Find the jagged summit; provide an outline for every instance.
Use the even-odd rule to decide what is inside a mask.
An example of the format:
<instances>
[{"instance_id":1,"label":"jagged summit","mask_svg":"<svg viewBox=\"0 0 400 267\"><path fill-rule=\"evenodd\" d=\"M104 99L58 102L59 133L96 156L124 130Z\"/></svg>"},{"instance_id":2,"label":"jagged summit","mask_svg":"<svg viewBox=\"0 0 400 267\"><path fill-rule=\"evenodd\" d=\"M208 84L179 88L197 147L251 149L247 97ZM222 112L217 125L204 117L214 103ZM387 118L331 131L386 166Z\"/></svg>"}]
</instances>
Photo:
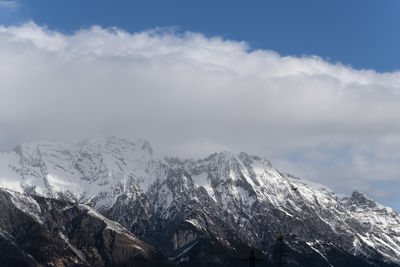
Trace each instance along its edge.
<instances>
[{"instance_id":1,"label":"jagged summit","mask_svg":"<svg viewBox=\"0 0 400 267\"><path fill-rule=\"evenodd\" d=\"M365 206L371 208L377 207L377 203L371 199L369 198L364 194L356 190L354 190L351 195L349 202L350 205L353 204L360 206Z\"/></svg>"},{"instance_id":2,"label":"jagged summit","mask_svg":"<svg viewBox=\"0 0 400 267\"><path fill-rule=\"evenodd\" d=\"M88 205L108 218L117 221L137 236L145 240L168 256L188 265L201 255L200 247L219 247L227 250L215 254L216 259L239 249L241 245L254 247L271 259L277 235L281 232L290 234L292 250L314 256L322 261L334 265L334 254L339 252L349 259L357 259L364 263L391 264L400 264L400 215L355 191L350 197L344 197L323 186L276 170L267 159L245 153L218 152L202 159L162 158L156 155L148 142L140 139L129 141L114 137L101 138L86 139L76 144L62 144L55 142L33 142L17 146L13 151L0 153L0 186L25 194L43 196Z\"/></svg>"},{"instance_id":3,"label":"jagged summit","mask_svg":"<svg viewBox=\"0 0 400 267\"><path fill-rule=\"evenodd\" d=\"M88 146L95 147L99 149L104 149L129 150L135 151L140 150L146 152L149 154L153 154L153 149L149 142L143 139L134 139L128 140L123 138L119 138L114 136L105 136L107 137L87 138L82 141L78 142L78 146L83 147Z\"/></svg>"}]
</instances>

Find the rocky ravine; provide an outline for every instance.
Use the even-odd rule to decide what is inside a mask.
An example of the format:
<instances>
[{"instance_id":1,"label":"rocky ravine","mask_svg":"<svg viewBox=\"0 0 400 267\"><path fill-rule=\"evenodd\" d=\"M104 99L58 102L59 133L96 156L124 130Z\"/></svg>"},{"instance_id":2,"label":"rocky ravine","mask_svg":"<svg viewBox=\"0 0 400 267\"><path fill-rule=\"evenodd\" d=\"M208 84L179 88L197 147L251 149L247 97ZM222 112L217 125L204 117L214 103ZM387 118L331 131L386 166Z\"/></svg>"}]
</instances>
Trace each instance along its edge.
<instances>
[{"instance_id":1,"label":"rocky ravine","mask_svg":"<svg viewBox=\"0 0 400 267\"><path fill-rule=\"evenodd\" d=\"M361 193L355 192L350 196L339 196L323 186L301 179L274 169L267 160L244 153L236 154L225 152L217 153L200 160L189 159L161 158L154 154L148 142L142 140L128 141L112 137L98 139L87 139L75 145L65 145L53 142L35 142L18 146L13 151L0 154L0 187L37 197L41 196L65 202L85 204L111 220L118 222L141 240L153 246L182 266L206 266L210 264L222 266L241 266L240 258L247 255L249 247L254 247L257 253L265 259L265 263L277 263L277 237L281 232L285 237L286 263L290 266L400 266L400 216L394 211L371 200ZM10 233L1 226L5 236Z\"/></svg>"}]
</instances>

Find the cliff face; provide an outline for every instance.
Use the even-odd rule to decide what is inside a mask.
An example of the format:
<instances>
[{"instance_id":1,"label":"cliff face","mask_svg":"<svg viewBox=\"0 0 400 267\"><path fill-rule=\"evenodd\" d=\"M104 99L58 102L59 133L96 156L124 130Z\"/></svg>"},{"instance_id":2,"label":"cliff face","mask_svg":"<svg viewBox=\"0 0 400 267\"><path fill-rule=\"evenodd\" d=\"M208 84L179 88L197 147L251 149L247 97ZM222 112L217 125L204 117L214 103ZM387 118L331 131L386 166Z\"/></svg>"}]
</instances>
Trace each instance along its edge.
<instances>
[{"instance_id":1,"label":"cliff face","mask_svg":"<svg viewBox=\"0 0 400 267\"><path fill-rule=\"evenodd\" d=\"M85 261L74 254L79 263L98 263L106 266L116 259L137 258L132 250L123 248L122 236L114 237L109 227L97 228L91 220L102 222L109 220L115 221L126 228L124 237L133 235L156 248L182 266L205 266L212 264L222 266L234 266L247 255L251 246L269 263L276 263L278 258L277 237L283 235L287 261L294 266L308 265L321 266L366 266L371 265L386 266L396 266L400 264L400 216L391 209L383 206L358 192L348 196L337 195L326 187L279 171L271 166L269 161L256 156L240 153L220 152L203 159L193 159L161 158L156 155L148 142L141 140L128 141L112 137L100 139L88 139L74 145L67 145L51 142L35 142L19 146L13 151L0 154L0 186L25 194L38 203L42 211L50 210L60 216L59 225L75 223L70 227L78 227L85 235L94 237L84 243L94 242L89 249L74 240L69 229L61 231L66 240L83 253ZM45 208L47 202L70 207ZM121 248L116 252L108 251L117 245ZM24 252L27 248L19 246L20 251ZM67 242L60 236L60 242ZM87 218L81 219L83 212ZM110 238L114 242L110 248Z\"/></svg>"},{"instance_id":2,"label":"cliff face","mask_svg":"<svg viewBox=\"0 0 400 267\"><path fill-rule=\"evenodd\" d=\"M29 196L2 189L0 193L0 226L1 232L0 236L1 252L0 265L5 266L157 266L173 266L162 254L147 244L137 239L134 235L117 223L107 219L89 207L81 204L74 204L63 201L35 196Z\"/></svg>"}]
</instances>

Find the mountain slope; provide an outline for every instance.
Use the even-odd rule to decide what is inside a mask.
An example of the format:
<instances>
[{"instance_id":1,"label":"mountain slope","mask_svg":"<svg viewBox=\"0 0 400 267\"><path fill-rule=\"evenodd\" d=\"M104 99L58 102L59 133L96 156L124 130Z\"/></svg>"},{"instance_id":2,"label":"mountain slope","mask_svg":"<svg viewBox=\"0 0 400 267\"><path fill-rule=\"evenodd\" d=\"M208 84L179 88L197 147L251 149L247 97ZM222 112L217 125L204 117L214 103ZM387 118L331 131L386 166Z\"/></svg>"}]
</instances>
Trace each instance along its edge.
<instances>
[{"instance_id":1,"label":"mountain slope","mask_svg":"<svg viewBox=\"0 0 400 267\"><path fill-rule=\"evenodd\" d=\"M0 243L1 247L0 265L5 266L153 266L157 265L164 266L173 266L170 262L158 251L138 239L131 233L120 225L104 217L86 205L78 204L35 196L24 195L5 189L0 189Z\"/></svg>"},{"instance_id":2,"label":"mountain slope","mask_svg":"<svg viewBox=\"0 0 400 267\"><path fill-rule=\"evenodd\" d=\"M286 236L287 258L293 266L310 257L321 264L328 266L338 261L333 255L366 265L400 265L400 216L391 209L374 202L361 193L355 192L350 196L339 196L323 186L284 173L274 169L269 161L242 152L238 154L226 152L216 153L204 159L193 159L161 158L155 155L149 143L143 140L128 141L112 137L100 139L87 139L75 145L65 145L53 142L35 142L18 146L13 151L0 154L0 186L24 193L80 203L90 206L108 218L119 222L141 239L159 249L169 257L178 260L181 265L199 258L205 264L205 255L200 257L206 246L224 248L223 256L214 255L211 263L223 266L223 262L236 255L235 261L240 259L245 248L253 247L261 252L272 262L276 262L276 238L282 233Z\"/></svg>"}]
</instances>

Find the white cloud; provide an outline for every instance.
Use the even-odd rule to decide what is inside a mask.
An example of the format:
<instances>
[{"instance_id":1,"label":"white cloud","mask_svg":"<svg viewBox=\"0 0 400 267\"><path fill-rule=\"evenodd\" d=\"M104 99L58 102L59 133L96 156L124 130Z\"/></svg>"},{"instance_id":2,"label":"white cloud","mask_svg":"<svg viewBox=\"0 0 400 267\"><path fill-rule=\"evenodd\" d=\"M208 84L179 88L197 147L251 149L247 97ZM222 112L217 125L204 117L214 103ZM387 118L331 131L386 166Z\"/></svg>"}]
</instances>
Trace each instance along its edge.
<instances>
[{"instance_id":1,"label":"white cloud","mask_svg":"<svg viewBox=\"0 0 400 267\"><path fill-rule=\"evenodd\" d=\"M4 0L0 0L0 7L2 7L10 9L17 9L19 7L19 3L17 1L13 1L9 0L10 1Z\"/></svg>"},{"instance_id":2,"label":"white cloud","mask_svg":"<svg viewBox=\"0 0 400 267\"><path fill-rule=\"evenodd\" d=\"M400 72L380 73L370 70L358 70L317 57L283 57L270 50L251 50L246 43L225 40L219 37L208 38L201 34L188 32L179 34L167 29L159 29L131 34L117 28L104 29L97 26L68 35L50 30L32 22L16 27L0 26L0 138L3 148L27 139L60 137L69 138L101 133L146 138L153 144L155 150L165 154L186 155L204 155L223 149L236 151L243 150L271 158L275 165L326 184L339 192L347 192L355 187L374 194L373 184L384 181L398 185L400 170ZM381 188L377 197L384 195Z\"/></svg>"}]
</instances>

